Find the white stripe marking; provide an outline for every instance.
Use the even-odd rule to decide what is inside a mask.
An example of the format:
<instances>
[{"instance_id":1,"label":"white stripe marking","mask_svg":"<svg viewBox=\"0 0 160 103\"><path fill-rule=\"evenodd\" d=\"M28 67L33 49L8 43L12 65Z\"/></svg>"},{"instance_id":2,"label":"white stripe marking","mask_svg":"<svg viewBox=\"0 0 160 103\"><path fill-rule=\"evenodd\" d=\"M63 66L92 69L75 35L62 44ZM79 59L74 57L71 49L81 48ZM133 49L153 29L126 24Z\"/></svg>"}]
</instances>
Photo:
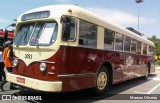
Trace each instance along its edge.
<instances>
[{"instance_id":1,"label":"white stripe marking","mask_svg":"<svg viewBox=\"0 0 160 103\"><path fill-rule=\"evenodd\" d=\"M151 80L160 81L160 78L150 78L149 76L148 80Z\"/></svg>"},{"instance_id":2,"label":"white stripe marking","mask_svg":"<svg viewBox=\"0 0 160 103\"><path fill-rule=\"evenodd\" d=\"M150 94L156 89L160 86L160 83L157 85L148 92L146 93L149 94Z\"/></svg>"},{"instance_id":3,"label":"white stripe marking","mask_svg":"<svg viewBox=\"0 0 160 103\"><path fill-rule=\"evenodd\" d=\"M134 93L141 94L145 94L145 93L134 91Z\"/></svg>"},{"instance_id":4,"label":"white stripe marking","mask_svg":"<svg viewBox=\"0 0 160 103\"><path fill-rule=\"evenodd\" d=\"M134 91L134 93L143 94L150 94L156 89L159 87L160 87L160 83L154 87L148 92L146 93Z\"/></svg>"}]
</instances>

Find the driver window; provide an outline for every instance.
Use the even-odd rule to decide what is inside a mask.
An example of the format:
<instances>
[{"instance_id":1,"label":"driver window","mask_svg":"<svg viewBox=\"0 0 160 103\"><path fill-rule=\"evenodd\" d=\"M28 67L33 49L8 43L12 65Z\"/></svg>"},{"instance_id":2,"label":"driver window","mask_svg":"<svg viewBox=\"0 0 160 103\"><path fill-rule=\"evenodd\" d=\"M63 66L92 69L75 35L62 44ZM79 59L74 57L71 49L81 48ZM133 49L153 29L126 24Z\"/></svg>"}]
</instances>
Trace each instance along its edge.
<instances>
[{"instance_id":1,"label":"driver window","mask_svg":"<svg viewBox=\"0 0 160 103\"><path fill-rule=\"evenodd\" d=\"M75 18L67 17L66 17L64 22L63 23L63 32L62 39L65 41L75 41L76 29L76 22Z\"/></svg>"}]
</instances>

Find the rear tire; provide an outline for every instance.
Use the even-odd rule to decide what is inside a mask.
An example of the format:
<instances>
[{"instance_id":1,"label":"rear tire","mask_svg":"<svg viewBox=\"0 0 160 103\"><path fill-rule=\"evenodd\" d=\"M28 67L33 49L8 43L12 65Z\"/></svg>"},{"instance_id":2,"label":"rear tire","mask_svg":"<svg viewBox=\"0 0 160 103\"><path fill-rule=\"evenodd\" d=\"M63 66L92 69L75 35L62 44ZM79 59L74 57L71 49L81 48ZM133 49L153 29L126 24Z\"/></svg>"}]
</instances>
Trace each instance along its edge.
<instances>
[{"instance_id":1,"label":"rear tire","mask_svg":"<svg viewBox=\"0 0 160 103\"><path fill-rule=\"evenodd\" d=\"M142 78L147 79L148 79L149 74L149 70L150 68L147 64L147 69L144 77Z\"/></svg>"},{"instance_id":2,"label":"rear tire","mask_svg":"<svg viewBox=\"0 0 160 103\"><path fill-rule=\"evenodd\" d=\"M96 81L96 86L93 91L94 95L101 95L105 93L109 88L109 81L110 83L109 79L110 81L109 77L109 73L108 69L104 66L101 66L101 67L97 74Z\"/></svg>"}]
</instances>

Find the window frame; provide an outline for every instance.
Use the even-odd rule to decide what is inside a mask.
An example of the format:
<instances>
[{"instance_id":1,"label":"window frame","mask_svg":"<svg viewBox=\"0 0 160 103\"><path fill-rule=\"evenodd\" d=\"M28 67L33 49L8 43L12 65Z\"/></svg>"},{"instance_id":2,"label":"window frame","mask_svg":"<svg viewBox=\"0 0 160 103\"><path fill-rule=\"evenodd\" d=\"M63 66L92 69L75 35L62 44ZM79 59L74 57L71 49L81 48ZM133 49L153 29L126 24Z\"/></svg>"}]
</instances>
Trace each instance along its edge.
<instances>
[{"instance_id":1,"label":"window frame","mask_svg":"<svg viewBox=\"0 0 160 103\"><path fill-rule=\"evenodd\" d=\"M78 27L77 29L78 25L77 27L78 23L78 19L76 17L68 16L62 16L61 19L63 18L63 19L67 17L68 18L74 18L75 20L75 36L73 40L65 40L63 39L64 31L64 22L60 21L62 22L62 31L61 40L65 42L75 42L77 39L77 33L78 29L77 31Z\"/></svg>"},{"instance_id":2,"label":"window frame","mask_svg":"<svg viewBox=\"0 0 160 103\"><path fill-rule=\"evenodd\" d=\"M13 44L19 46L24 46L28 45L31 37L35 28L36 22L31 22L33 23L29 23L20 25L16 33L16 36L15 36ZM17 44L15 44L15 40L17 37L17 35L20 35L18 33L21 28L22 30L22 25L24 27L25 26L27 25L32 26L33 24L33 29L32 30L29 38L26 44L20 44L20 40L21 41L19 38ZM21 38L24 36L26 35L22 35ZM28 31L30 27L29 27L27 31L28 33Z\"/></svg>"},{"instance_id":3,"label":"window frame","mask_svg":"<svg viewBox=\"0 0 160 103\"><path fill-rule=\"evenodd\" d=\"M106 28L104 28L104 48L106 50L114 50L115 42L115 41L116 37L115 39L116 32L110 29ZM113 41L113 46L112 44L113 48L112 49L108 48L105 46L107 44L108 45L110 44L105 43L105 39L108 39L105 37L110 37L111 39L111 36L110 35L106 35L107 33L108 30L111 34L112 31L113 39L112 37Z\"/></svg>"},{"instance_id":4,"label":"window frame","mask_svg":"<svg viewBox=\"0 0 160 103\"><path fill-rule=\"evenodd\" d=\"M143 42L143 52L142 53L143 55L147 55L148 46L149 45ZM145 46L144 45L146 45L146 54L144 54L144 48Z\"/></svg>"},{"instance_id":5,"label":"window frame","mask_svg":"<svg viewBox=\"0 0 160 103\"><path fill-rule=\"evenodd\" d=\"M141 53L142 49L142 42L137 40L137 49L137 54L142 55L142 51ZM140 52L138 52L138 46L140 47ZM140 44L139 46L138 44Z\"/></svg>"},{"instance_id":6,"label":"window frame","mask_svg":"<svg viewBox=\"0 0 160 103\"><path fill-rule=\"evenodd\" d=\"M98 25L94 23L82 19L79 19L79 41L78 41L78 44L80 47L86 47L86 48L97 48L97 43L98 43L97 38L98 37ZM95 36L97 36L95 37L96 39L95 40L96 45L85 45L86 44L82 45L82 44L80 44L80 40L81 38L80 37L81 35L80 34L81 34L81 29L82 31L90 32L90 33L95 33ZM92 29L81 28L81 21L91 25L91 24L94 25L95 28L93 30ZM94 39L89 39L89 40L94 40ZM83 39L86 39L86 38L83 38ZM93 31L93 30L95 30Z\"/></svg>"},{"instance_id":7,"label":"window frame","mask_svg":"<svg viewBox=\"0 0 160 103\"><path fill-rule=\"evenodd\" d=\"M132 38L131 43L131 53L133 54L137 54L137 40ZM135 44L135 52L132 52L133 43L134 44ZM135 43L134 43L134 42L135 42Z\"/></svg>"},{"instance_id":8,"label":"window frame","mask_svg":"<svg viewBox=\"0 0 160 103\"><path fill-rule=\"evenodd\" d=\"M123 42L124 40L123 45L123 51L129 53L131 53L131 48L132 38L128 36L124 35L124 39ZM129 51L126 51L125 48L125 44L128 43L129 43ZM129 38L131 40L128 42L129 41L125 42L127 39L125 38Z\"/></svg>"},{"instance_id":9,"label":"window frame","mask_svg":"<svg viewBox=\"0 0 160 103\"><path fill-rule=\"evenodd\" d=\"M34 30L33 31L28 42L29 45L32 46L50 46L55 43L56 39L57 40L58 31L59 25L58 27L58 22L56 21L43 21L39 22L35 22ZM44 25L47 23L55 23L55 26L54 31L55 29L57 25L57 32L55 41L51 43L42 45L43 44L38 44L37 42L37 45L32 45L34 44L30 45L32 44L30 43L34 33L37 26L37 24L41 23L42 24L43 22L43 26L41 28L43 31L44 27ZM55 32L53 31L52 35L50 40L52 40L53 34ZM41 35L42 34L39 35L40 37ZM40 32L42 33L42 31Z\"/></svg>"},{"instance_id":10,"label":"window frame","mask_svg":"<svg viewBox=\"0 0 160 103\"><path fill-rule=\"evenodd\" d=\"M37 21L29 23L19 25L18 29L16 33L16 36L15 36L13 44L19 46L27 46L25 45L33 46L46 46L44 47L49 46L50 46L56 42L58 34L59 28L58 22L55 20L50 20L46 21ZM57 32L55 41L52 43L50 43L46 45L47 44L41 45L42 44L36 45L31 45L30 42L30 41L32 37L36 27L38 23L45 23L43 24L48 23L55 23L57 26ZM27 25L32 25L33 24L34 25L33 29L28 40L27 44L23 45L19 44L20 43L16 44L15 43L15 39L18 33L18 32L22 26ZM51 40L53 36L54 35L52 35Z\"/></svg>"},{"instance_id":11,"label":"window frame","mask_svg":"<svg viewBox=\"0 0 160 103\"><path fill-rule=\"evenodd\" d=\"M125 35L121 33L115 32L115 49L113 50L118 51L119 51L123 52L124 50L124 37ZM122 49L120 50L116 49L117 38L117 34L122 36L122 42L121 40L122 44ZM120 40L119 37L118 40Z\"/></svg>"}]
</instances>

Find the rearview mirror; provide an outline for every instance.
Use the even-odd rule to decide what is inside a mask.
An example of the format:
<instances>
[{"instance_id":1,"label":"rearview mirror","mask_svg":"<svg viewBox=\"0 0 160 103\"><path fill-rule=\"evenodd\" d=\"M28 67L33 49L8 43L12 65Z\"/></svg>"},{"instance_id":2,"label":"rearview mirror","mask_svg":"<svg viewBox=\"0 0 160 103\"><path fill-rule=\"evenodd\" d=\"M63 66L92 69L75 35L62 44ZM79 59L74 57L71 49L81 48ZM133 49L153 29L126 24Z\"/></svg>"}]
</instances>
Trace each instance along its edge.
<instances>
[{"instance_id":1,"label":"rearview mirror","mask_svg":"<svg viewBox=\"0 0 160 103\"><path fill-rule=\"evenodd\" d=\"M17 24L13 23L9 26L15 27L16 25Z\"/></svg>"}]
</instances>

